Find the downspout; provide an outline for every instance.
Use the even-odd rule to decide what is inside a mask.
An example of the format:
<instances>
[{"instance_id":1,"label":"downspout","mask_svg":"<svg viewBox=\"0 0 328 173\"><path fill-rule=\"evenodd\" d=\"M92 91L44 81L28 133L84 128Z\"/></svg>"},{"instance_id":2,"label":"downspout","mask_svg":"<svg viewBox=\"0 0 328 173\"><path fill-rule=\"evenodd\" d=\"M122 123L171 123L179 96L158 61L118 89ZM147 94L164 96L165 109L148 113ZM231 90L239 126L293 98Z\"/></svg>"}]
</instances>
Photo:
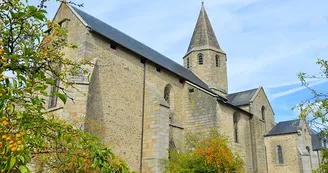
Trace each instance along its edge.
<instances>
[{"instance_id":1,"label":"downspout","mask_svg":"<svg viewBox=\"0 0 328 173\"><path fill-rule=\"evenodd\" d=\"M144 130L144 126L145 110L145 98L146 82L146 66L147 60L142 59L141 62L142 63L144 64L144 68L143 81L143 90L142 111L142 119L141 136L141 142L140 163L140 173L142 173L143 156L143 146Z\"/></svg>"},{"instance_id":2,"label":"downspout","mask_svg":"<svg viewBox=\"0 0 328 173\"><path fill-rule=\"evenodd\" d=\"M318 162L319 168L321 165L321 164L320 161L321 163L320 159L320 155L319 150L317 150Z\"/></svg>"},{"instance_id":3,"label":"downspout","mask_svg":"<svg viewBox=\"0 0 328 173\"><path fill-rule=\"evenodd\" d=\"M252 113L252 118L251 116L249 121L250 125L250 133L251 139L252 153L252 157L253 171L254 173L257 172L256 166L255 163L255 150L254 146L255 147L254 143L254 139L252 131L253 130L253 126L251 121L252 121L254 115ZM252 102L250 103L249 112L253 111L252 110L251 108L252 106Z\"/></svg>"}]
</instances>

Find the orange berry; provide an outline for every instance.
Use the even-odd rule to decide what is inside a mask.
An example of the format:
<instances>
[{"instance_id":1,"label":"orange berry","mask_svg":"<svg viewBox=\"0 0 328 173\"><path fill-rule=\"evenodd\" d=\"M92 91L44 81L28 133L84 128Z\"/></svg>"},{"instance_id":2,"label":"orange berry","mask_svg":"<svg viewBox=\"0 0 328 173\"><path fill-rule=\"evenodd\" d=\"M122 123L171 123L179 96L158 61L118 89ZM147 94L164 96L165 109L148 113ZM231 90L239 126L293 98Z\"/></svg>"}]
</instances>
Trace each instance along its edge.
<instances>
[{"instance_id":1,"label":"orange berry","mask_svg":"<svg viewBox=\"0 0 328 173\"><path fill-rule=\"evenodd\" d=\"M18 153L19 152L23 150L21 148L17 148Z\"/></svg>"},{"instance_id":2,"label":"orange berry","mask_svg":"<svg viewBox=\"0 0 328 173\"><path fill-rule=\"evenodd\" d=\"M8 143L13 144L15 142L12 140Z\"/></svg>"},{"instance_id":3,"label":"orange berry","mask_svg":"<svg viewBox=\"0 0 328 173\"><path fill-rule=\"evenodd\" d=\"M8 137L6 135L2 135L2 139L6 139Z\"/></svg>"},{"instance_id":4,"label":"orange berry","mask_svg":"<svg viewBox=\"0 0 328 173\"><path fill-rule=\"evenodd\" d=\"M16 142L18 143L16 144L21 145L22 143L22 141L20 140Z\"/></svg>"},{"instance_id":5,"label":"orange berry","mask_svg":"<svg viewBox=\"0 0 328 173\"><path fill-rule=\"evenodd\" d=\"M13 143L12 145L11 143L8 147L10 148L14 147Z\"/></svg>"},{"instance_id":6,"label":"orange berry","mask_svg":"<svg viewBox=\"0 0 328 173\"><path fill-rule=\"evenodd\" d=\"M11 137L7 137L6 140L9 141L11 140Z\"/></svg>"},{"instance_id":7,"label":"orange berry","mask_svg":"<svg viewBox=\"0 0 328 173\"><path fill-rule=\"evenodd\" d=\"M17 139L18 138L22 136L22 135L18 133L19 134L16 134Z\"/></svg>"},{"instance_id":8,"label":"orange berry","mask_svg":"<svg viewBox=\"0 0 328 173\"><path fill-rule=\"evenodd\" d=\"M18 148L14 147L10 150L14 152L18 150L16 149Z\"/></svg>"}]
</instances>

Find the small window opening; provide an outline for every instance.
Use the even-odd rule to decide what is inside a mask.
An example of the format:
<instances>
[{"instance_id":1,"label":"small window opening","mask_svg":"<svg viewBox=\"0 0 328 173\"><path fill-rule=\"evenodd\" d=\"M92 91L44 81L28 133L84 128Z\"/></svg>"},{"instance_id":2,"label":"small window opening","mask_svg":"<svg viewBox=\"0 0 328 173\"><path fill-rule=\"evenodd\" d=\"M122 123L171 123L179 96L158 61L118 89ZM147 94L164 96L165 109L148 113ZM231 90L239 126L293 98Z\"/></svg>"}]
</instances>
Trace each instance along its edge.
<instances>
[{"instance_id":1,"label":"small window opening","mask_svg":"<svg viewBox=\"0 0 328 173\"><path fill-rule=\"evenodd\" d=\"M117 49L117 45L116 45L112 43L110 44L110 48L116 50Z\"/></svg>"},{"instance_id":2,"label":"small window opening","mask_svg":"<svg viewBox=\"0 0 328 173\"><path fill-rule=\"evenodd\" d=\"M202 65L203 63L203 54L199 53L201 54L198 54L198 59L199 65Z\"/></svg>"},{"instance_id":3,"label":"small window opening","mask_svg":"<svg viewBox=\"0 0 328 173\"><path fill-rule=\"evenodd\" d=\"M164 98L169 105L170 105L170 98L171 86L169 83L164 89Z\"/></svg>"},{"instance_id":4,"label":"small window opening","mask_svg":"<svg viewBox=\"0 0 328 173\"><path fill-rule=\"evenodd\" d=\"M239 143L238 132L238 127L239 115L236 113L234 113L233 118L234 133L234 141L237 143Z\"/></svg>"},{"instance_id":5,"label":"small window opening","mask_svg":"<svg viewBox=\"0 0 328 173\"><path fill-rule=\"evenodd\" d=\"M282 148L279 144L277 147L278 162L279 164L283 164L283 155Z\"/></svg>"},{"instance_id":6,"label":"small window opening","mask_svg":"<svg viewBox=\"0 0 328 173\"><path fill-rule=\"evenodd\" d=\"M156 69L157 72L161 72L161 70L158 66Z\"/></svg>"},{"instance_id":7,"label":"small window opening","mask_svg":"<svg viewBox=\"0 0 328 173\"><path fill-rule=\"evenodd\" d=\"M191 67L190 66L189 58L187 58L187 68Z\"/></svg>"},{"instance_id":8,"label":"small window opening","mask_svg":"<svg viewBox=\"0 0 328 173\"><path fill-rule=\"evenodd\" d=\"M265 120L265 107L263 105L261 109L262 120Z\"/></svg>"},{"instance_id":9,"label":"small window opening","mask_svg":"<svg viewBox=\"0 0 328 173\"><path fill-rule=\"evenodd\" d=\"M57 102L58 98L54 93L58 92L59 89L58 88L60 84L60 80L59 80L57 75L60 73L61 69L61 65L59 65L55 70L52 75L52 79L54 80L54 85L51 86L49 100L48 105L48 109L55 108L57 106Z\"/></svg>"},{"instance_id":10,"label":"small window opening","mask_svg":"<svg viewBox=\"0 0 328 173\"><path fill-rule=\"evenodd\" d=\"M220 58L217 54L215 59L216 63L216 67L219 67L220 65Z\"/></svg>"}]
</instances>

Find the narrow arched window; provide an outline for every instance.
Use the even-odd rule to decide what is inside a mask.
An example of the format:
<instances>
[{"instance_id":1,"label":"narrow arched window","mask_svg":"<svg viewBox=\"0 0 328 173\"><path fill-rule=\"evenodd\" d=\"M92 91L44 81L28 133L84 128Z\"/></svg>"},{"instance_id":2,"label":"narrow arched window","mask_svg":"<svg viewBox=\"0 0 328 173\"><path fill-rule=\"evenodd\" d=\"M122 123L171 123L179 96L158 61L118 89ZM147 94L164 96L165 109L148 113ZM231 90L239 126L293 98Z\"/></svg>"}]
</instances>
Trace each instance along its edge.
<instances>
[{"instance_id":1,"label":"narrow arched window","mask_svg":"<svg viewBox=\"0 0 328 173\"><path fill-rule=\"evenodd\" d=\"M171 88L172 88L170 84L169 84L165 86L164 91L164 98L169 105L170 105L170 98Z\"/></svg>"},{"instance_id":2,"label":"narrow arched window","mask_svg":"<svg viewBox=\"0 0 328 173\"><path fill-rule=\"evenodd\" d=\"M198 54L198 61L199 65L202 65L203 63L203 57L204 59L203 54L199 53L201 54Z\"/></svg>"},{"instance_id":3,"label":"narrow arched window","mask_svg":"<svg viewBox=\"0 0 328 173\"><path fill-rule=\"evenodd\" d=\"M239 142L238 133L238 127L239 115L236 113L235 112L233 116L233 120L234 134L234 140L237 144Z\"/></svg>"},{"instance_id":4,"label":"narrow arched window","mask_svg":"<svg viewBox=\"0 0 328 173\"><path fill-rule=\"evenodd\" d=\"M261 109L262 120L265 120L265 107L263 105Z\"/></svg>"},{"instance_id":5,"label":"narrow arched window","mask_svg":"<svg viewBox=\"0 0 328 173\"><path fill-rule=\"evenodd\" d=\"M216 67L219 67L220 65L220 59L219 55L216 55L215 59L216 65Z\"/></svg>"},{"instance_id":6,"label":"narrow arched window","mask_svg":"<svg viewBox=\"0 0 328 173\"><path fill-rule=\"evenodd\" d=\"M283 164L283 155L282 148L279 144L277 147L277 149L278 163L281 164Z\"/></svg>"}]
</instances>

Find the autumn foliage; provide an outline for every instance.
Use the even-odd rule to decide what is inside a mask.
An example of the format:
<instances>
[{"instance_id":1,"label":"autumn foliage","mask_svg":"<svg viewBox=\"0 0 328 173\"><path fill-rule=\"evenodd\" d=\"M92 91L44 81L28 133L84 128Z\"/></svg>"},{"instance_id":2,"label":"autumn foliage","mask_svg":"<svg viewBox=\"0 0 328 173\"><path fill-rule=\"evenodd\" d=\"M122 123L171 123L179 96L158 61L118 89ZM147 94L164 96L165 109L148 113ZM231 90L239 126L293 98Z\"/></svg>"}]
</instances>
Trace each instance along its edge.
<instances>
[{"instance_id":1,"label":"autumn foliage","mask_svg":"<svg viewBox=\"0 0 328 173\"><path fill-rule=\"evenodd\" d=\"M209 172L218 173L240 173L244 171L243 168L244 163L239 154L235 152L234 153L230 147L229 149L229 140L225 137L221 135L214 131L210 132L212 133L207 134L203 132L195 134L189 133L186 138L186 149L182 151L170 151L170 158L163 161L163 167L165 172L196 173L211 173Z\"/></svg>"}]
</instances>

